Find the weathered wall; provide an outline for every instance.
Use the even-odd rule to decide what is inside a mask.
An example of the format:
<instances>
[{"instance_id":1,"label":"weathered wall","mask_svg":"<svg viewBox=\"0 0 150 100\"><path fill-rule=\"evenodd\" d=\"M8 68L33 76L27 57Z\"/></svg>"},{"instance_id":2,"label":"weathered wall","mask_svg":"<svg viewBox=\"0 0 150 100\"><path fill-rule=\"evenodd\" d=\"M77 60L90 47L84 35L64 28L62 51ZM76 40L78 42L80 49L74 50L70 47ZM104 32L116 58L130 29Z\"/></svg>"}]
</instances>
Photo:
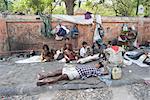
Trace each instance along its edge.
<instances>
[{"instance_id":1,"label":"weathered wall","mask_svg":"<svg viewBox=\"0 0 150 100\"><path fill-rule=\"evenodd\" d=\"M9 16L6 21L4 21L6 20L1 18L0 21L0 52L5 51L12 50L10 51L17 50L21 50L36 49L40 49L42 45L46 43L47 44L52 48L54 48L58 49L62 47L64 43L64 39L63 41L57 41L53 38L49 39L50 38L46 38L41 34L42 22L43 21L37 20L36 21L37 16ZM102 17L102 25L104 28L106 34L105 35L104 40L106 41L110 40L115 37L116 37L120 34L121 28L124 22L130 26L134 25L137 30L138 30L140 34L138 35L140 43L141 41L150 40L150 18L144 18L124 17ZM78 48L82 46L81 45L82 41L86 41L91 45L93 40L94 26L92 25L78 25L78 26L80 33L78 39L73 39L71 40L74 47L74 48ZM69 29L73 24L74 23L65 22L61 21L61 24L67 26ZM52 26L54 27L59 24L57 20L53 21Z\"/></svg>"},{"instance_id":2,"label":"weathered wall","mask_svg":"<svg viewBox=\"0 0 150 100\"><path fill-rule=\"evenodd\" d=\"M90 45L92 45L93 37L94 33L93 35L94 31L94 27L91 25L79 25L79 27L78 27L80 31L79 37L78 40L78 47L80 48L82 46L82 42L85 41Z\"/></svg>"},{"instance_id":3,"label":"weathered wall","mask_svg":"<svg viewBox=\"0 0 150 100\"><path fill-rule=\"evenodd\" d=\"M150 18L130 17L102 17L102 20L103 24L102 24L104 28L106 33L105 38L105 40L109 40L113 38L118 36L120 34L122 25L125 23L126 25L127 23L129 27L132 27L133 24L138 32L139 32L138 37L139 42L146 41L146 40L150 40Z\"/></svg>"},{"instance_id":4,"label":"weathered wall","mask_svg":"<svg viewBox=\"0 0 150 100\"><path fill-rule=\"evenodd\" d=\"M6 21L4 19L0 18L0 52L6 51L8 48L8 44L6 44L7 40L6 41L7 34Z\"/></svg>"},{"instance_id":5,"label":"weathered wall","mask_svg":"<svg viewBox=\"0 0 150 100\"><path fill-rule=\"evenodd\" d=\"M143 31L143 33L141 37L144 37L141 39L146 40L150 40L150 21L148 22L144 22Z\"/></svg>"},{"instance_id":6,"label":"weathered wall","mask_svg":"<svg viewBox=\"0 0 150 100\"><path fill-rule=\"evenodd\" d=\"M134 19L136 18L132 19L133 18L127 19L119 17L121 18L119 18L113 17L115 18L107 17L103 17L102 21L103 23L102 24L105 30L105 38L103 39L107 40L110 40L115 37L116 37L120 34L122 25L125 23L129 25L127 26L131 26L134 25L136 28L137 30L138 22Z\"/></svg>"},{"instance_id":7,"label":"weathered wall","mask_svg":"<svg viewBox=\"0 0 150 100\"><path fill-rule=\"evenodd\" d=\"M33 47L38 46L40 40L41 42L42 40L42 39L40 35L41 35L41 21L29 21L21 22L11 21L7 21L7 28L8 32L7 30L8 35L7 39L9 40L9 43L11 43L10 48L10 50L17 50L28 49L26 48L30 49L35 48Z\"/></svg>"},{"instance_id":8,"label":"weathered wall","mask_svg":"<svg viewBox=\"0 0 150 100\"><path fill-rule=\"evenodd\" d=\"M53 38L48 38L44 37L42 33L41 33L43 25L42 21L33 20L23 21L19 21L21 20L17 21L9 20L7 22L8 37L5 38L9 40L9 43L11 43L10 48L11 51L20 50L22 50L41 49L42 45L44 44L48 44L50 48L60 49L64 44L64 40L62 41L57 41ZM68 27L72 26L74 24L66 22L62 22L62 25L64 25ZM76 42L77 40L76 39L72 39L73 46L76 47L77 47L77 42ZM58 25L58 23L57 22L53 22L52 25L54 27Z\"/></svg>"}]
</instances>

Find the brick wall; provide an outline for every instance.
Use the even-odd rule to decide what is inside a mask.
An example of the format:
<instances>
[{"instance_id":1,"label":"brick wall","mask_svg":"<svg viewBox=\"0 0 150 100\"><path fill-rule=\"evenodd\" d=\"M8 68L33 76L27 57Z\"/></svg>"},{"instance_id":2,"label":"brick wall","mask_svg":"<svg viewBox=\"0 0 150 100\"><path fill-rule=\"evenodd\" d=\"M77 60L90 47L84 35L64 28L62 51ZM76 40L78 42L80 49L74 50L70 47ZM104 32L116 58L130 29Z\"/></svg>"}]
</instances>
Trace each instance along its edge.
<instances>
[{"instance_id":1,"label":"brick wall","mask_svg":"<svg viewBox=\"0 0 150 100\"><path fill-rule=\"evenodd\" d=\"M7 37L10 43L11 43L10 48L11 51L14 50L31 49L38 46L40 44L39 41L42 42L42 40L45 40L41 38L43 37L39 35L41 35L41 21L36 21L32 20L34 21L27 21L23 22L17 21L19 22L13 21L7 21L7 29L8 37Z\"/></svg>"},{"instance_id":2,"label":"brick wall","mask_svg":"<svg viewBox=\"0 0 150 100\"><path fill-rule=\"evenodd\" d=\"M6 36L7 38L7 34L6 21L4 19L0 18L0 52L1 52L5 51L9 49L8 46L9 45L5 43L7 42Z\"/></svg>"},{"instance_id":3,"label":"brick wall","mask_svg":"<svg viewBox=\"0 0 150 100\"><path fill-rule=\"evenodd\" d=\"M105 36L105 40L108 41L106 40L110 40L115 37L116 37L120 34L122 25L125 23L126 25L127 23L129 27L132 27L134 25L136 29L139 32L138 37L139 42L146 41L146 40L150 40L150 18L130 17L102 17L102 24L104 28L106 33Z\"/></svg>"},{"instance_id":4,"label":"brick wall","mask_svg":"<svg viewBox=\"0 0 150 100\"><path fill-rule=\"evenodd\" d=\"M64 44L64 40L62 41L57 41L53 38L45 38L41 33L41 29L43 24L42 21L35 19L39 16L9 16L6 21L4 18L1 18L0 21L0 52L7 51L12 50L10 51L19 50L38 49L40 49L43 44L48 44L50 48L60 49ZM106 34L105 35L104 40L106 41L111 40L111 39L116 37L120 34L121 28L124 22L130 26L134 25L137 30L138 30L140 34L138 35L140 43L141 41L150 40L150 18L144 18L124 17L102 17L102 25L104 28ZM94 29L94 25L78 25L78 28L80 32L78 39L73 39L71 40L74 47L75 48L80 48L82 43L82 41L87 41L91 46L93 39ZM69 29L73 24L74 23L65 22L62 21L61 24L67 26ZM52 24L53 28L58 25L58 23L55 19Z\"/></svg>"}]
</instances>

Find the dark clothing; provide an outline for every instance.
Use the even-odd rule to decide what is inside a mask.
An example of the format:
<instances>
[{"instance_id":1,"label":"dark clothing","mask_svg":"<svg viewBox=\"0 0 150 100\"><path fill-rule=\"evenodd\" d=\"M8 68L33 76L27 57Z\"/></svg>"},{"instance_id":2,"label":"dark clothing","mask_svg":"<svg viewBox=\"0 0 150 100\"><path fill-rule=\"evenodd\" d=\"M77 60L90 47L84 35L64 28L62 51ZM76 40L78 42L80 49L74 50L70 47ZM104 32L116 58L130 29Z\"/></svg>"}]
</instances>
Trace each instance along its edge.
<instances>
[{"instance_id":1,"label":"dark clothing","mask_svg":"<svg viewBox=\"0 0 150 100\"><path fill-rule=\"evenodd\" d=\"M143 52L139 52L138 54L134 55L129 55L127 54L128 57L135 60L138 60L140 57L141 56L145 53Z\"/></svg>"},{"instance_id":2,"label":"dark clothing","mask_svg":"<svg viewBox=\"0 0 150 100\"><path fill-rule=\"evenodd\" d=\"M42 60L46 60L44 61L48 62L54 59L54 54L53 53L48 51L46 52L47 51L42 51L41 56L42 56Z\"/></svg>"}]
</instances>

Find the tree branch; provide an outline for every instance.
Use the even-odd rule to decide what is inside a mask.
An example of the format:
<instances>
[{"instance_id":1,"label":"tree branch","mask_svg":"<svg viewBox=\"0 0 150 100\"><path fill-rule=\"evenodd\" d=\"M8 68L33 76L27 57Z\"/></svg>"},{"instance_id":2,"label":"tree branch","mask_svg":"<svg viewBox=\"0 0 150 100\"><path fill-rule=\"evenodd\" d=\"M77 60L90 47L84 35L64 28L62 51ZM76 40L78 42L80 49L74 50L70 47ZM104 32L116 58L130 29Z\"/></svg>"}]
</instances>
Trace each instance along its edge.
<instances>
[{"instance_id":1,"label":"tree branch","mask_svg":"<svg viewBox=\"0 0 150 100\"><path fill-rule=\"evenodd\" d=\"M61 0L58 0L54 6L51 10L52 12L54 10L57 5Z\"/></svg>"},{"instance_id":2,"label":"tree branch","mask_svg":"<svg viewBox=\"0 0 150 100\"><path fill-rule=\"evenodd\" d=\"M120 3L127 7L129 7L121 0L119 0Z\"/></svg>"}]
</instances>

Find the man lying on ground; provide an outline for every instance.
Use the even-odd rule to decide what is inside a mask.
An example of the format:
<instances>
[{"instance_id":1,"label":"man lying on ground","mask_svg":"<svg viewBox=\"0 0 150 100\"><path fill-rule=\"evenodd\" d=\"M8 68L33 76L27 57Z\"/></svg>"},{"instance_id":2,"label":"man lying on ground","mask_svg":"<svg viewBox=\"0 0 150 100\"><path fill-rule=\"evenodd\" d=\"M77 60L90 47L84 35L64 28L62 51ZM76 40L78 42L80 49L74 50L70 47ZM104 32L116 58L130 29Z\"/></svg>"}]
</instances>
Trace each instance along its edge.
<instances>
[{"instance_id":1,"label":"man lying on ground","mask_svg":"<svg viewBox=\"0 0 150 100\"><path fill-rule=\"evenodd\" d=\"M145 64L150 65L150 53L146 51L141 51L143 52L139 51L141 52L135 52L135 55L133 52L135 51L131 52L133 51L130 52L130 51L126 53L126 57L127 56L126 58L128 59L127 57L128 57L131 59L135 61L144 63Z\"/></svg>"},{"instance_id":2,"label":"man lying on ground","mask_svg":"<svg viewBox=\"0 0 150 100\"><path fill-rule=\"evenodd\" d=\"M38 77L39 81L37 82L37 86L40 86L48 84L55 83L58 81L65 80L83 79L85 79L91 77L95 77L103 75L107 75L108 73L108 71L100 61L98 64L95 64L95 67L89 66L78 65L73 67L69 67L63 68L59 70L57 70L54 72L49 73L45 75L39 74ZM47 79L51 77L55 77L56 78L49 79Z\"/></svg>"},{"instance_id":3,"label":"man lying on ground","mask_svg":"<svg viewBox=\"0 0 150 100\"><path fill-rule=\"evenodd\" d=\"M150 53L146 52L145 53L145 58L143 62L145 64L150 65Z\"/></svg>"}]
</instances>

